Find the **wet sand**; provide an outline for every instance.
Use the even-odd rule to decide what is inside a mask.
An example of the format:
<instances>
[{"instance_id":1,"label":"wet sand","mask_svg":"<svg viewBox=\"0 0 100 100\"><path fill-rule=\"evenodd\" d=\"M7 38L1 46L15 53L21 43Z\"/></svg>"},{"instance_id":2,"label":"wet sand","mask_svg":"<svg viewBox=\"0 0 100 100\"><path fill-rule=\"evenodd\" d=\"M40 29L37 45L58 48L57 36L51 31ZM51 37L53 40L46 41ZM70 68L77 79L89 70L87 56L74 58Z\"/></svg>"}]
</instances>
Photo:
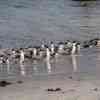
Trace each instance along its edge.
<instances>
[{"instance_id":1,"label":"wet sand","mask_svg":"<svg viewBox=\"0 0 100 100\"><path fill-rule=\"evenodd\" d=\"M71 77L67 77L66 75L57 75L55 76L51 76L46 79L39 80L30 78L24 79L23 78L22 82L16 82L19 80L10 81L14 84L4 87L0 87L0 100L100 100L100 80L94 79L96 78L91 78L86 76L84 76L81 77L80 80L78 80L72 77L72 80ZM57 89L55 88L60 88L60 90L56 91L48 91L48 89ZM85 77L87 77L88 78L86 79Z\"/></svg>"},{"instance_id":2,"label":"wet sand","mask_svg":"<svg viewBox=\"0 0 100 100\"><path fill-rule=\"evenodd\" d=\"M51 62L47 62L47 64L45 67L45 69L40 63L39 65L41 66L37 66L33 64L31 64L32 66L26 65L21 67L28 69L22 69L22 71L19 73L22 73L21 75L17 73L16 75L15 71L16 73L16 69L9 77L6 75L6 70L3 69L1 75L3 74L3 77L0 77L0 80L5 79L8 83L10 82L13 84L9 84L6 86L0 86L0 100L100 100L100 73L99 75L100 70L99 65L100 67L100 62L99 64L100 59L99 56L100 58L99 52L98 54L97 49L95 50L92 49L92 51L88 50L87 51L89 52L83 51L82 50L82 54L84 54L84 56L79 56L75 55L68 57L61 57L57 58L55 63ZM18 67L17 65L15 66L9 66L12 68ZM33 68L37 68L37 70L32 70ZM9 69L10 73L12 72L12 69ZM25 73L23 75L23 70ZM97 53L92 53L92 52L96 52ZM51 68L50 66L51 63ZM41 68L42 70L39 69ZM44 70L46 71L41 71ZM57 91L55 90L58 89ZM49 69L48 67L49 65ZM15 77L14 75L15 73ZM13 75L13 79L12 77Z\"/></svg>"}]
</instances>

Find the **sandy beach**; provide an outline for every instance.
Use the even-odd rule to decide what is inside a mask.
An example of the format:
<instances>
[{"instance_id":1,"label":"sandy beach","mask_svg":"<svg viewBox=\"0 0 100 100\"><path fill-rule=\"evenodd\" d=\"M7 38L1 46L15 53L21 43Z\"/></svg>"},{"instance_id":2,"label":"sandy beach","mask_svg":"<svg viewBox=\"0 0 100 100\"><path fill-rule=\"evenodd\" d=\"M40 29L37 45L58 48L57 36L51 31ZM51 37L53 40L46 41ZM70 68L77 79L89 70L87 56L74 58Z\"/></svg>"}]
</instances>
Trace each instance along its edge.
<instances>
[{"instance_id":1,"label":"sandy beach","mask_svg":"<svg viewBox=\"0 0 100 100\"><path fill-rule=\"evenodd\" d=\"M77 80L70 77L66 77L65 75L60 75L58 76L53 76L49 77L46 79L41 79L39 80L30 78L26 79L23 79L22 82L16 82L19 80L10 81L14 84L4 87L0 87L0 100L100 100L100 80L92 79L85 79L85 78L82 80ZM55 88L59 88L58 91L47 91L50 89L57 89Z\"/></svg>"},{"instance_id":2,"label":"sandy beach","mask_svg":"<svg viewBox=\"0 0 100 100\"><path fill-rule=\"evenodd\" d=\"M0 0L0 48L24 48L36 46L41 45L41 43L48 44L51 40L55 43L57 42L69 40L77 40L81 43L86 40L89 40L95 38L100 38L100 1L96 0L91 2L82 2L82 3L72 0ZM37 62L34 61L23 64L16 63L0 64L0 100L100 100L100 48L89 48L87 49L82 49L79 56L69 56L59 57L53 61L49 62L50 61L43 62L41 61ZM3 82L7 81L8 83L10 82L12 83L6 86L1 86L1 81L3 78Z\"/></svg>"}]
</instances>

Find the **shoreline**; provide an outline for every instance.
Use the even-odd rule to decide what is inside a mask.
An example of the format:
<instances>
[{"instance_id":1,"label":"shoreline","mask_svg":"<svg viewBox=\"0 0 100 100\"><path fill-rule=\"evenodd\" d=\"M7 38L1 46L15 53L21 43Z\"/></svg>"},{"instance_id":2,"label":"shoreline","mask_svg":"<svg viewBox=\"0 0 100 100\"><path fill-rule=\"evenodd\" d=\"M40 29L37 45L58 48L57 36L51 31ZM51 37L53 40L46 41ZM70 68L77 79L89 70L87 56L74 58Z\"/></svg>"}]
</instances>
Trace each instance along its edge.
<instances>
[{"instance_id":1,"label":"shoreline","mask_svg":"<svg viewBox=\"0 0 100 100\"><path fill-rule=\"evenodd\" d=\"M19 84L17 79L16 81L12 81L13 84L9 85L5 87L0 87L0 100L99 100L100 98L100 80L98 80L93 78L88 77L88 79L83 78L85 79L82 80L70 79L68 77L59 75L60 76L52 77L47 79L41 80L43 79L39 80L30 78L21 80L18 80L21 81ZM58 91L46 91L49 89L57 89L55 88L60 88L60 90ZM85 77L87 77L86 75Z\"/></svg>"}]
</instances>

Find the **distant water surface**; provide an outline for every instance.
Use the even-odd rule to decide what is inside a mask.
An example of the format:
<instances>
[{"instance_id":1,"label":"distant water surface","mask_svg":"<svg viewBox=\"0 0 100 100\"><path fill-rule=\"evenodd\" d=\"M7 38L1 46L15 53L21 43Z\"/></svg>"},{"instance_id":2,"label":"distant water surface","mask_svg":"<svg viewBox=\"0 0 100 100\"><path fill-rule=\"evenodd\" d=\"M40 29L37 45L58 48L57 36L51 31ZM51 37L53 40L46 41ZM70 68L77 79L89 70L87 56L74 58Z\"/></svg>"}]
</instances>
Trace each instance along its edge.
<instances>
[{"instance_id":1,"label":"distant water surface","mask_svg":"<svg viewBox=\"0 0 100 100\"><path fill-rule=\"evenodd\" d=\"M77 1L67 0L0 0L0 45L5 48L6 47L24 47L30 45L40 44L42 40L43 41L53 40L58 40L75 39L82 40L99 36L100 28L100 3L99 1L95 2L96 1L90 2L86 2L85 4Z\"/></svg>"},{"instance_id":2,"label":"distant water surface","mask_svg":"<svg viewBox=\"0 0 100 100\"><path fill-rule=\"evenodd\" d=\"M0 0L0 47L6 48L7 46L8 48L15 47L26 47L32 45L38 45L42 42L40 41L48 42L48 40L59 41L59 40L74 39L81 40L81 41L92 38L97 37L99 37L100 29L100 4L99 0L95 2L96 1L88 2L81 2L69 0ZM40 76L38 77L44 76L61 74L72 75L74 71L75 73L78 72L80 77L81 73L91 73L100 76L99 74L100 70L100 57L99 53L100 53L99 49L86 49L81 51L81 52L83 56L72 57L70 56L63 57L59 59L54 59L53 61L47 62L44 61L40 62L29 62L21 65L12 63L9 65L0 65L0 79L13 78L23 77L30 76Z\"/></svg>"}]
</instances>

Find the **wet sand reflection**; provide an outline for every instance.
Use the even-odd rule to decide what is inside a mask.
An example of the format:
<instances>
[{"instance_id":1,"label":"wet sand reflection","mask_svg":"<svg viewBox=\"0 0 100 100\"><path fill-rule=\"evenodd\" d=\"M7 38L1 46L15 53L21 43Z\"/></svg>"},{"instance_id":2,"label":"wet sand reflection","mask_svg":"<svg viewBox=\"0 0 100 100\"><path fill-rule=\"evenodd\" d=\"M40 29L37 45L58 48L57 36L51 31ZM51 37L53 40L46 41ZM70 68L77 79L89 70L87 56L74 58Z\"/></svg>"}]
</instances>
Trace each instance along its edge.
<instances>
[{"instance_id":1,"label":"wet sand reflection","mask_svg":"<svg viewBox=\"0 0 100 100\"><path fill-rule=\"evenodd\" d=\"M79 69L80 65L79 67L80 61L79 63L80 55L71 55L72 61L73 70L72 71L72 79L79 80L80 80L80 71L79 73L80 67Z\"/></svg>"},{"instance_id":2,"label":"wet sand reflection","mask_svg":"<svg viewBox=\"0 0 100 100\"><path fill-rule=\"evenodd\" d=\"M51 66L50 59L46 59L45 64L46 62L47 70L48 74L52 72L51 70Z\"/></svg>"},{"instance_id":3,"label":"wet sand reflection","mask_svg":"<svg viewBox=\"0 0 100 100\"><path fill-rule=\"evenodd\" d=\"M38 74L39 70L38 72L38 62L36 60L32 63L33 67L33 73Z\"/></svg>"},{"instance_id":4,"label":"wet sand reflection","mask_svg":"<svg viewBox=\"0 0 100 100\"><path fill-rule=\"evenodd\" d=\"M75 55L71 55L72 59L73 72L77 72L78 70L77 60L77 56Z\"/></svg>"},{"instance_id":5,"label":"wet sand reflection","mask_svg":"<svg viewBox=\"0 0 100 100\"><path fill-rule=\"evenodd\" d=\"M40 61L35 60L33 61L29 61L29 60L26 62L22 63L18 62L17 64L10 62L9 62L6 64L0 64L0 79L1 77L3 78L7 78L11 76L12 78L12 76L16 78L21 77L21 76L24 77L31 77L44 76L55 75L66 74L66 77L70 75L71 75L73 79L76 78L78 78L79 79L81 74L90 73L90 74L92 73L96 73L99 77L100 75L99 73L100 69L100 65L99 60L100 62L100 56L99 52L97 53L96 54L93 50L91 53L91 55L90 52L89 53L90 55L84 54L81 54L84 56L80 56L80 54L76 55L70 55L62 56L57 58L51 59L47 59ZM93 51L94 53L93 55L92 53Z\"/></svg>"},{"instance_id":6,"label":"wet sand reflection","mask_svg":"<svg viewBox=\"0 0 100 100\"><path fill-rule=\"evenodd\" d=\"M7 60L7 71L9 75L10 73L10 62L8 58Z\"/></svg>"},{"instance_id":7,"label":"wet sand reflection","mask_svg":"<svg viewBox=\"0 0 100 100\"><path fill-rule=\"evenodd\" d=\"M100 77L100 54L98 52L96 59L95 58L96 64L96 77L99 77ZM99 50L99 52L100 52L100 51ZM100 79L100 78L99 78L99 79Z\"/></svg>"},{"instance_id":8,"label":"wet sand reflection","mask_svg":"<svg viewBox=\"0 0 100 100\"><path fill-rule=\"evenodd\" d=\"M26 76L25 68L24 63L20 63L20 71L22 76Z\"/></svg>"}]
</instances>

